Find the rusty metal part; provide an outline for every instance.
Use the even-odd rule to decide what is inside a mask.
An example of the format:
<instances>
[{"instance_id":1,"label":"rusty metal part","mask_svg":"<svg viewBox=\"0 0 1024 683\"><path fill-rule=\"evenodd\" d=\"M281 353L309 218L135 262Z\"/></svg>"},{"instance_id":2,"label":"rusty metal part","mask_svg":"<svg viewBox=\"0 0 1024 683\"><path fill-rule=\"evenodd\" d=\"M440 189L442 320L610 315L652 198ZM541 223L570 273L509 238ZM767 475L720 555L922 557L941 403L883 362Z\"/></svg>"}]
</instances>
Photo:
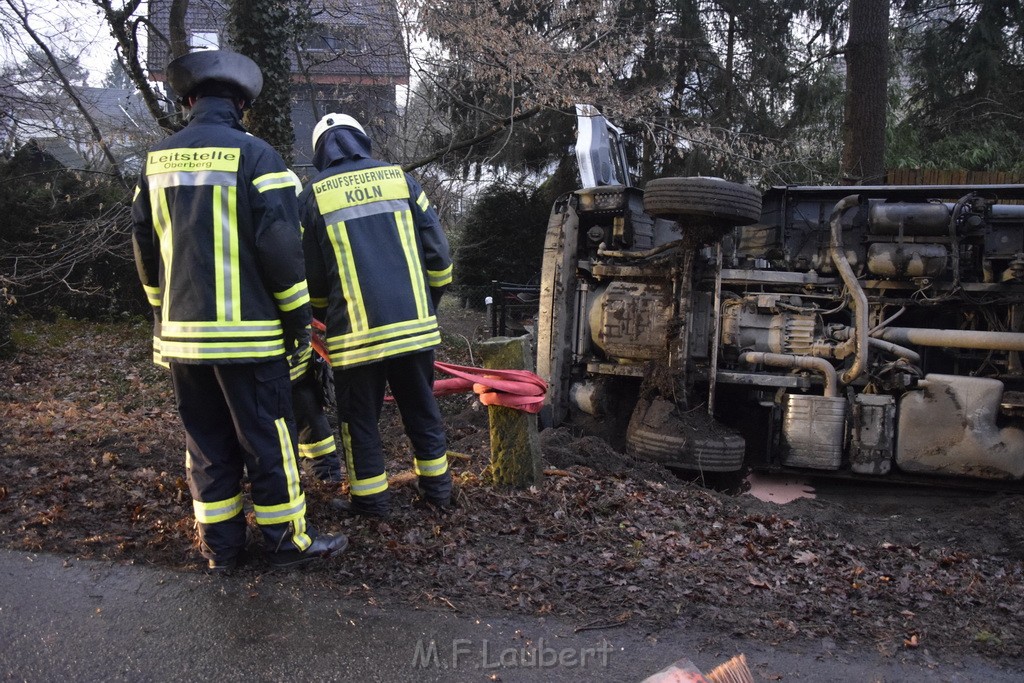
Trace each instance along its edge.
<instances>
[{"instance_id":1,"label":"rusty metal part","mask_svg":"<svg viewBox=\"0 0 1024 683\"><path fill-rule=\"evenodd\" d=\"M684 240L680 239L654 247L650 249L639 251L613 250L605 249L603 244L599 246L597 252L599 256L614 258L643 259L683 246Z\"/></svg>"},{"instance_id":2,"label":"rusty metal part","mask_svg":"<svg viewBox=\"0 0 1024 683\"><path fill-rule=\"evenodd\" d=\"M999 418L1004 384L996 379L938 374L928 374L919 384L919 390L906 393L899 402L895 460L897 466L905 472L970 476L987 479L1024 479L1024 431L1016 426L1001 427Z\"/></svg>"},{"instance_id":3,"label":"rusty metal part","mask_svg":"<svg viewBox=\"0 0 1024 683\"><path fill-rule=\"evenodd\" d=\"M952 211L950 206L942 203L871 202L868 213L868 222L869 232L874 235L937 236L943 236L947 234Z\"/></svg>"},{"instance_id":4,"label":"rusty metal part","mask_svg":"<svg viewBox=\"0 0 1024 683\"><path fill-rule=\"evenodd\" d=\"M592 343L609 357L638 360L650 360L664 358L672 305L672 294L669 284L664 282L649 283L626 281L615 281L606 286L599 287L589 299L589 311L586 319Z\"/></svg>"},{"instance_id":5,"label":"rusty metal part","mask_svg":"<svg viewBox=\"0 0 1024 683\"><path fill-rule=\"evenodd\" d=\"M949 255L945 246L938 244L920 244L874 243L868 248L867 259L867 266L870 273L884 278L918 278L922 277L937 278L946 270Z\"/></svg>"},{"instance_id":6,"label":"rusty metal part","mask_svg":"<svg viewBox=\"0 0 1024 683\"><path fill-rule=\"evenodd\" d=\"M838 396L821 396L805 394L786 394L782 402L783 419L780 441L783 465L824 470L838 470L842 464L846 409L846 399Z\"/></svg>"},{"instance_id":7,"label":"rusty metal part","mask_svg":"<svg viewBox=\"0 0 1024 683\"><path fill-rule=\"evenodd\" d=\"M850 467L852 471L863 474L884 475L890 472L894 453L896 422L896 402L894 397L886 394L859 394L854 397L850 418L849 431L850 435L849 452Z\"/></svg>"},{"instance_id":8,"label":"rusty metal part","mask_svg":"<svg viewBox=\"0 0 1024 683\"><path fill-rule=\"evenodd\" d=\"M921 356L915 351L900 345L875 337L869 337L868 340L870 346L904 359L915 365L920 365L921 361ZM852 332L851 328L842 328L832 332L832 336L836 339L841 341L849 338ZM882 329L876 328L873 333L880 333Z\"/></svg>"}]
</instances>

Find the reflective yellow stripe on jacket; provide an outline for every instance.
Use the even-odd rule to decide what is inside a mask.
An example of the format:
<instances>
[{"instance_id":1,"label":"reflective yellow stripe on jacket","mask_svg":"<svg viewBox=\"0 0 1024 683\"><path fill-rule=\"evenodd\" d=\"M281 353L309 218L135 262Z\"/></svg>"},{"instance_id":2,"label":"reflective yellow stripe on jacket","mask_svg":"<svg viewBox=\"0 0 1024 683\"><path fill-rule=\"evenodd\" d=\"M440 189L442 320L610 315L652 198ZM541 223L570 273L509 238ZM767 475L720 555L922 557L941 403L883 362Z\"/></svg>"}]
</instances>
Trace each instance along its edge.
<instances>
[{"instance_id":1,"label":"reflective yellow stripe on jacket","mask_svg":"<svg viewBox=\"0 0 1024 683\"><path fill-rule=\"evenodd\" d=\"M204 147L155 150L147 155L145 174L149 188L153 227L160 241L164 280L161 287L146 287L147 298L152 305L161 307L160 353L163 358L205 361L270 358L284 354L283 331L280 320L266 321L243 320L243 288L238 227L238 197L237 178L242 156L239 148ZM211 308L211 321L185 322L175 320L174 289L170 281L174 256L175 228L172 224L168 193L179 188L208 188L212 252L208 265L213 280L215 313ZM286 311L299 307L309 299L304 281L283 292L275 294L280 309ZM260 192L293 183L285 173L271 173L256 179L254 183Z\"/></svg>"},{"instance_id":2,"label":"reflective yellow stripe on jacket","mask_svg":"<svg viewBox=\"0 0 1024 683\"><path fill-rule=\"evenodd\" d=\"M450 264L446 269L439 271L434 271L428 270L427 273L429 281L429 286L434 288L444 286L450 284L453 279L452 273L453 269Z\"/></svg>"},{"instance_id":3,"label":"reflective yellow stripe on jacket","mask_svg":"<svg viewBox=\"0 0 1024 683\"><path fill-rule=\"evenodd\" d=\"M397 355L432 348L441 343L435 316L431 313L427 286L450 281L451 269L429 274L424 270L410 202L410 190L404 173L399 166L381 166L338 174L314 183L313 187L318 209L323 218L327 237L337 268L340 291L345 303L348 329L340 334L330 329L326 341L334 367L357 365ZM408 310L402 312L374 310L375 317L398 321L371 325L364 298L364 287L381 287L390 276L386 273L374 272L369 275L379 279L369 283L361 282L349 225L361 219L386 220L390 230L396 231L401 251L389 262L393 268L406 270L411 288ZM421 210L430 205L422 193L416 201ZM318 300L313 303L324 307L326 301Z\"/></svg>"},{"instance_id":4,"label":"reflective yellow stripe on jacket","mask_svg":"<svg viewBox=\"0 0 1024 683\"><path fill-rule=\"evenodd\" d=\"M363 332L355 332L326 338L326 342L333 366L340 367L370 362L388 357L435 347L440 343L440 335L435 316L430 315L419 320L408 321L382 326Z\"/></svg>"}]
</instances>

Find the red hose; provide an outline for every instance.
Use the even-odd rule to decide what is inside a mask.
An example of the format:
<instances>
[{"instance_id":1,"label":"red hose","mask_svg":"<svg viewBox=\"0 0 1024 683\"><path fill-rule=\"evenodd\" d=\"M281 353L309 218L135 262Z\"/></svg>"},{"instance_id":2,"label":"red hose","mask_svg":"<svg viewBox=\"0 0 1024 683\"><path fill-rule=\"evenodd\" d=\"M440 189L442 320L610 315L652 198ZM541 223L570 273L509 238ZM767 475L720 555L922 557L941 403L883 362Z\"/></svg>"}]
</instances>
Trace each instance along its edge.
<instances>
[{"instance_id":1,"label":"red hose","mask_svg":"<svg viewBox=\"0 0 1024 683\"><path fill-rule=\"evenodd\" d=\"M434 366L438 371L454 376L449 379L441 379L434 382L434 395L439 396L474 391L483 405L508 407L535 414L541 410L548 384L535 373L523 370L486 369L469 366L456 365L435 361ZM326 328L321 321L314 319L311 343L314 350L329 363L330 357L322 334ZM390 395L385 400L393 400Z\"/></svg>"}]
</instances>

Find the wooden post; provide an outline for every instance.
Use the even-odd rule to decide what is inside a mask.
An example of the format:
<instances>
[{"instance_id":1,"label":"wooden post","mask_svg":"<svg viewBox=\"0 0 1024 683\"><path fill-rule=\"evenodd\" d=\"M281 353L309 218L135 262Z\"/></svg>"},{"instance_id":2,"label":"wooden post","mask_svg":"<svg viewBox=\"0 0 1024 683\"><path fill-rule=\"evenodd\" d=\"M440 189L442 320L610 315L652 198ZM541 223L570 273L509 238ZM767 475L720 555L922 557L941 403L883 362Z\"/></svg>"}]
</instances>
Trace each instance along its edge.
<instances>
[{"instance_id":1,"label":"wooden post","mask_svg":"<svg viewBox=\"0 0 1024 683\"><path fill-rule=\"evenodd\" d=\"M537 415L501 406L488 406L491 447L491 479L494 484L525 488L540 484L543 476ZM482 361L484 368L533 370L533 360L528 336L514 338L498 337L476 344L476 348Z\"/></svg>"}]
</instances>

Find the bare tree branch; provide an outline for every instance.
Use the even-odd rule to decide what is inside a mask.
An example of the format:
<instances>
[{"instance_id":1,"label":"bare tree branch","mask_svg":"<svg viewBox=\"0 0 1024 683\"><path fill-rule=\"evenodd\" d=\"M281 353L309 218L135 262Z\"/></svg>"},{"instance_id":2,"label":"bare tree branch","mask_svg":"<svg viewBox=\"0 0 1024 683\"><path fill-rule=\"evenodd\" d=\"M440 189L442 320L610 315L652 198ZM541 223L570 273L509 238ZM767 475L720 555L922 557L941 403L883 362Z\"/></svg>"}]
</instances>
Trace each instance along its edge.
<instances>
[{"instance_id":1,"label":"bare tree branch","mask_svg":"<svg viewBox=\"0 0 1024 683\"><path fill-rule=\"evenodd\" d=\"M150 82L141 61L139 52L140 46L137 33L140 25L147 22L143 17L132 17L140 5L142 0L130 0L119 10L114 9L110 0L92 0L93 4L101 9L112 35L117 42L122 63L129 76L140 92L149 112L161 127L169 133L179 130L183 125L177 113L170 113L163 107L163 103Z\"/></svg>"},{"instance_id":2,"label":"bare tree branch","mask_svg":"<svg viewBox=\"0 0 1024 683\"><path fill-rule=\"evenodd\" d=\"M44 54L64 90L87 123L94 138L117 177L122 177L120 166L104 139L102 134L96 122L82 102L76 91L64 73L59 61L39 34L32 28L27 7L23 4L19 6L12 0L4 0L18 18L22 27Z\"/></svg>"},{"instance_id":3,"label":"bare tree branch","mask_svg":"<svg viewBox=\"0 0 1024 683\"><path fill-rule=\"evenodd\" d=\"M449 153L473 146L494 136L519 121L527 119L537 114L541 111L540 105L535 107L522 111L504 120L478 135L470 139L450 143L446 148L438 151L424 158L407 163L402 167L406 171L410 171L424 166L433 162Z\"/></svg>"}]
</instances>

